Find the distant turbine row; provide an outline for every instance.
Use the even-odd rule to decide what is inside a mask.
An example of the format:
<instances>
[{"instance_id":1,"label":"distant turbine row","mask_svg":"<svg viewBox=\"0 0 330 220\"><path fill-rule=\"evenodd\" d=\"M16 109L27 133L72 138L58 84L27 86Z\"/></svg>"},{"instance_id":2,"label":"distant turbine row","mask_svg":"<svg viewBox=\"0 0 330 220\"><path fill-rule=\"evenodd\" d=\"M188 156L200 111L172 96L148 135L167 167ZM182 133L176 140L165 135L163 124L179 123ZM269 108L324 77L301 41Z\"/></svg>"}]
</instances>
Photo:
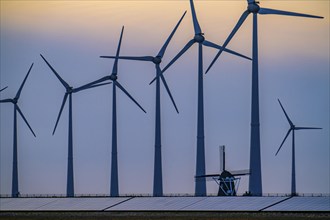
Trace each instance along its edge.
<instances>
[{"instance_id":1,"label":"distant turbine row","mask_svg":"<svg viewBox=\"0 0 330 220\"><path fill-rule=\"evenodd\" d=\"M223 51L252 61L252 93L251 116L250 159L250 171L249 192L253 195L262 195L261 169L260 146L259 100L258 81L258 51L257 28L257 14L271 14L295 16L314 18L323 18L318 16L268 9L259 7L259 2L252 0L248 0L248 8L242 15L238 22L222 46L206 40L198 22L193 0L190 0L190 5L195 35L171 61L162 70L160 66L163 57L170 42L186 13L184 13L165 42L156 56L119 56L124 29L122 28L117 50L116 56L101 56L101 58L108 58L115 59L111 75L106 76L77 88L71 87L56 71L43 55L40 55L66 90L54 128L53 133L54 134L62 114L63 109L69 97L68 149L67 184L67 197L74 197L73 152L73 147L72 102L72 94L85 90L113 83L112 104L112 137L111 170L110 196L119 196L118 172L117 147L117 116L116 89L118 88L145 113L147 113L143 108L118 81L118 60L121 59L137 61L145 61L152 62L155 66L156 77L150 83L156 81L155 134L154 174L153 193L154 196L163 196L163 190L161 144L161 128L160 87L160 82L162 82L166 90L177 113L179 113L178 109L164 77L163 73L179 59L193 44L198 43L198 95L197 118L197 144L196 167L196 176L205 176L205 152L203 79L203 46L214 48L219 50L206 72L209 71ZM253 42L252 59L246 56L226 48L229 43L250 13L253 13ZM35 134L17 104L21 91L32 68L32 64L14 99L10 99L0 100L0 102L10 102L14 104L14 140L13 163L12 196L16 198L19 194L18 186L17 151L17 111L19 113L35 137ZM291 127L283 141L280 147L281 148L289 133L293 131L292 193L295 194L294 130L303 129L320 129L318 128L295 128L281 105ZM195 196L206 196L206 185L205 178L197 178L195 185ZM0 92L7 88L6 86Z\"/></svg>"}]
</instances>

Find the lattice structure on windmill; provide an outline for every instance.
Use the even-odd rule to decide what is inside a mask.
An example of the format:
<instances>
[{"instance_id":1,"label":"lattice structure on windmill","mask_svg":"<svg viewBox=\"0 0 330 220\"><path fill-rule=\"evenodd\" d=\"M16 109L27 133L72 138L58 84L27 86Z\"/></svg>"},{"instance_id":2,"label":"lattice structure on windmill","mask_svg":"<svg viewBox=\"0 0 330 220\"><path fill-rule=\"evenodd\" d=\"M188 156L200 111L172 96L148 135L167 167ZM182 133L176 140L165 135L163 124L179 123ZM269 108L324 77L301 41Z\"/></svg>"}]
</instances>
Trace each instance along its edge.
<instances>
[{"instance_id":1,"label":"lattice structure on windmill","mask_svg":"<svg viewBox=\"0 0 330 220\"><path fill-rule=\"evenodd\" d=\"M220 172L216 174L208 174L194 177L197 178L206 178L206 180L212 180L216 182L219 185L218 196L236 196L236 191L237 193L241 177L242 176L251 174L249 169L242 170L230 171L226 170L225 165L225 146L221 146L219 147L220 153Z\"/></svg>"}]
</instances>

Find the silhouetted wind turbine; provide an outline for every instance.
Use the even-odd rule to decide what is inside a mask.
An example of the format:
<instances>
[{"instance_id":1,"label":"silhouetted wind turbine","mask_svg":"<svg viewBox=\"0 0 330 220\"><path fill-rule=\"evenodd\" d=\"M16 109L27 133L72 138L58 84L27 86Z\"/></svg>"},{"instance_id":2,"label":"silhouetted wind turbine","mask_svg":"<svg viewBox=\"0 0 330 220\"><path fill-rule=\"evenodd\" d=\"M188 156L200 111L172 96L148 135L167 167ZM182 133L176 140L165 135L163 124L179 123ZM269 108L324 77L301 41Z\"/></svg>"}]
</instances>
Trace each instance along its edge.
<instances>
[{"instance_id":1,"label":"silhouetted wind turbine","mask_svg":"<svg viewBox=\"0 0 330 220\"><path fill-rule=\"evenodd\" d=\"M323 128L307 127L296 127L290 119L281 103L279 99L278 100L278 101L287 119L290 126L290 127L280 146L275 155L276 156L279 152L290 133L292 130L292 168L291 191L291 195L294 196L296 195L296 183L295 164L295 131L298 130L320 129L322 129Z\"/></svg>"},{"instance_id":2,"label":"silhouetted wind turbine","mask_svg":"<svg viewBox=\"0 0 330 220\"><path fill-rule=\"evenodd\" d=\"M260 146L260 134L259 111L259 100L258 77L258 42L257 19L257 15L259 14L263 15L268 14L282 15L303 17L314 18L323 18L323 17L298 13L292 12L283 11L260 7L258 2L254 0L247 0L248 4L247 10L243 12L243 13L236 25L213 60L207 70L206 73L209 71L222 52L223 52L230 41L246 19L249 14L253 13L253 38L252 45L253 43L252 58L252 92L251 115L251 123L250 146L250 167L251 173L249 183L249 190L252 195L262 195L262 186L261 169Z\"/></svg>"},{"instance_id":3,"label":"silhouetted wind turbine","mask_svg":"<svg viewBox=\"0 0 330 220\"><path fill-rule=\"evenodd\" d=\"M203 45L211 48L221 49L222 47L205 39L204 34L201 29L197 18L194 6L193 0L190 0L190 4L193 22L194 30L195 34L193 39L191 39L175 57L171 60L167 66L163 69L161 74L165 72L170 66L190 48L193 44L198 43L198 94L197 133L197 148L196 171L196 176L201 176L205 175L205 159L204 122L204 115L203 92ZM206 196L206 183L205 178L197 178L195 184L195 196ZM226 52L251 60L250 58L240 54L228 49L225 49ZM156 80L157 77L151 81L151 83Z\"/></svg>"},{"instance_id":4,"label":"silhouetted wind turbine","mask_svg":"<svg viewBox=\"0 0 330 220\"><path fill-rule=\"evenodd\" d=\"M53 134L54 135L64 107L66 103L68 96L69 98L69 113L68 134L68 156L67 177L67 197L74 197L74 187L73 156L73 136L72 115L72 94L75 93L88 89L108 84L110 83L108 83L89 85L84 85L77 88L74 88L69 85L66 81L64 81L56 71L49 63L44 57L44 56L40 54L40 55L64 87L66 90L57 119L54 127Z\"/></svg>"},{"instance_id":5,"label":"silhouetted wind turbine","mask_svg":"<svg viewBox=\"0 0 330 220\"><path fill-rule=\"evenodd\" d=\"M9 87L7 86L5 87L4 88L0 90L0 92L6 89L7 88Z\"/></svg>"},{"instance_id":6,"label":"silhouetted wind turbine","mask_svg":"<svg viewBox=\"0 0 330 220\"><path fill-rule=\"evenodd\" d=\"M186 13L185 11L184 13L179 21L160 50L156 56L145 56L141 57L133 56L119 56L118 59L132 60L139 61L147 61L152 62L155 66L156 72L156 76L160 76L156 80L156 102L155 125L155 148L154 169L154 179L153 192L153 196L163 196L162 168L161 145L161 115L160 92L160 79L161 79L172 102L177 112L179 113L177 107L164 77L161 73L160 65L165 52L167 47ZM101 58L118 58L115 56L101 56Z\"/></svg>"},{"instance_id":7,"label":"silhouetted wind turbine","mask_svg":"<svg viewBox=\"0 0 330 220\"><path fill-rule=\"evenodd\" d=\"M112 102L113 100L112 111L112 143L111 166L111 175L110 192L110 196L114 197L119 196L118 176L118 172L117 149L117 118L116 95L116 89L117 87L129 97L142 111L146 113L146 112L142 107L127 91L117 80L118 78L117 74L118 72L118 63L121 44L124 30L124 25L122 28L120 37L116 54L115 60L112 71L112 74L101 78L100 79L95 81L88 84L86 85L93 85L97 83L103 82L107 80L111 80L113 83L113 97Z\"/></svg>"},{"instance_id":8,"label":"silhouetted wind turbine","mask_svg":"<svg viewBox=\"0 0 330 220\"><path fill-rule=\"evenodd\" d=\"M21 92L33 66L33 62L29 69L27 74L24 79L18 91L17 90L16 96L12 99L8 99L0 100L0 103L10 103L14 104L14 120L13 141L13 160L12 181L12 197L18 197L19 195L18 173L18 162L17 135L17 112L18 112L32 133L35 137L37 137L36 136L30 125L17 104L20 97Z\"/></svg>"}]
</instances>

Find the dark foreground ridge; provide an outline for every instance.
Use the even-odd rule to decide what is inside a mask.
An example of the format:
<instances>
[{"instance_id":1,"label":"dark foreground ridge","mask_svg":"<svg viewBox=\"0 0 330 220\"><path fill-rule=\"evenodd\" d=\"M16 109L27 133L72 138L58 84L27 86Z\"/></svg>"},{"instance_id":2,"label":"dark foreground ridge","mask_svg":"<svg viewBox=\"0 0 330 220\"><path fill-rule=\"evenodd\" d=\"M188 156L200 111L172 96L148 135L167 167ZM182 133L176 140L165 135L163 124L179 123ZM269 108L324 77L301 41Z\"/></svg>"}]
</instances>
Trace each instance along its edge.
<instances>
[{"instance_id":1,"label":"dark foreground ridge","mask_svg":"<svg viewBox=\"0 0 330 220\"><path fill-rule=\"evenodd\" d=\"M264 219L292 220L297 219L319 219L321 220L330 218L330 212L179 212L175 211L169 212L150 211L148 212L0 212L0 220L37 220L41 219L46 220L96 220L110 219L113 220L123 220L127 219L132 220L142 219L146 220L153 219L166 219L173 220L177 219L182 220L214 220L218 219L227 220Z\"/></svg>"}]
</instances>

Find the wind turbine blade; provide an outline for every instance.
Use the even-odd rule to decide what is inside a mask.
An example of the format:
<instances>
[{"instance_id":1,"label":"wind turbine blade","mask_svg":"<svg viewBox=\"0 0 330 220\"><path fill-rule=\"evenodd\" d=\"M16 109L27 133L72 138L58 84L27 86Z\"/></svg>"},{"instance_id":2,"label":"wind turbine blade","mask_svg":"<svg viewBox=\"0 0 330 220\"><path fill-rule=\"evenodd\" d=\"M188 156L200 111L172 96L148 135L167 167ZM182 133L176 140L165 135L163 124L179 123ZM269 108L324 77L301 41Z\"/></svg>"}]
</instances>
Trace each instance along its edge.
<instances>
[{"instance_id":1,"label":"wind turbine blade","mask_svg":"<svg viewBox=\"0 0 330 220\"><path fill-rule=\"evenodd\" d=\"M317 129L321 129L323 128L313 127L296 127L293 129L298 130L306 130Z\"/></svg>"},{"instance_id":2,"label":"wind turbine blade","mask_svg":"<svg viewBox=\"0 0 330 220\"><path fill-rule=\"evenodd\" d=\"M263 15L264 14L272 14L279 15L294 16L299 17L316 18L323 19L323 17L319 16L312 15L299 13L285 11L272 9L266 8L260 8L259 12L258 13Z\"/></svg>"},{"instance_id":3,"label":"wind turbine blade","mask_svg":"<svg viewBox=\"0 0 330 220\"><path fill-rule=\"evenodd\" d=\"M62 103L58 116L55 124L54 129L52 134L54 135L55 132L60 118L64 107L68 96L68 93L65 93Z\"/></svg>"},{"instance_id":4,"label":"wind turbine blade","mask_svg":"<svg viewBox=\"0 0 330 220\"><path fill-rule=\"evenodd\" d=\"M11 99L3 99L5 100L0 100L0 103L9 103L10 101L10 103L14 101Z\"/></svg>"},{"instance_id":5,"label":"wind turbine blade","mask_svg":"<svg viewBox=\"0 0 330 220\"><path fill-rule=\"evenodd\" d=\"M34 136L35 138L36 136L33 130L29 124L27 120L20 109L18 105L16 103L16 108L19 113L23 119L26 124L27 125Z\"/></svg>"},{"instance_id":6,"label":"wind turbine blade","mask_svg":"<svg viewBox=\"0 0 330 220\"><path fill-rule=\"evenodd\" d=\"M146 113L146 112L140 104L128 93L125 89L118 81L114 81L115 85L120 89L134 102L142 111Z\"/></svg>"},{"instance_id":7,"label":"wind turbine blade","mask_svg":"<svg viewBox=\"0 0 330 220\"><path fill-rule=\"evenodd\" d=\"M153 61L153 57L151 56L143 56L139 57L129 56L118 56L120 57L112 56L100 56L100 58L105 58L116 59L116 58L120 59L129 60L144 61L151 61L151 62Z\"/></svg>"},{"instance_id":8,"label":"wind turbine blade","mask_svg":"<svg viewBox=\"0 0 330 220\"><path fill-rule=\"evenodd\" d=\"M203 43L204 46L210 47L220 50L224 47L221 46L206 40L204 40ZM251 58L236 52L226 48L224 49L222 49L226 52L234 55L239 56L246 59L251 60L252 60Z\"/></svg>"},{"instance_id":9,"label":"wind turbine blade","mask_svg":"<svg viewBox=\"0 0 330 220\"><path fill-rule=\"evenodd\" d=\"M158 64L156 68L157 70L157 76L160 77L161 77L161 79L166 90L171 100L173 105L175 108L177 112L178 113L179 113L178 109L171 93L166 81L164 77L165 76L161 74L161 70Z\"/></svg>"},{"instance_id":10,"label":"wind turbine blade","mask_svg":"<svg viewBox=\"0 0 330 220\"><path fill-rule=\"evenodd\" d=\"M192 39L193 40L190 40L178 54L170 61L164 69L163 69L161 74L162 74L179 58L196 42ZM151 84L156 80L157 76L149 83L150 84Z\"/></svg>"},{"instance_id":11,"label":"wind turbine blade","mask_svg":"<svg viewBox=\"0 0 330 220\"><path fill-rule=\"evenodd\" d=\"M115 61L112 72L113 74L117 74L118 64L118 59L120 51L120 50L122 39L123 34L124 30L124 25L122 28L120 37L117 49Z\"/></svg>"},{"instance_id":12,"label":"wind turbine blade","mask_svg":"<svg viewBox=\"0 0 330 220\"><path fill-rule=\"evenodd\" d=\"M33 62L29 69L20 87L15 97L15 99L19 99L22 89L28 77L33 66Z\"/></svg>"},{"instance_id":13,"label":"wind turbine blade","mask_svg":"<svg viewBox=\"0 0 330 220\"><path fill-rule=\"evenodd\" d=\"M4 88L0 90L0 92L8 88L8 86L4 87Z\"/></svg>"},{"instance_id":14,"label":"wind turbine blade","mask_svg":"<svg viewBox=\"0 0 330 220\"><path fill-rule=\"evenodd\" d=\"M293 126L293 124L286 112L279 99L278 100L278 101L287 119L291 127Z\"/></svg>"},{"instance_id":15,"label":"wind turbine blade","mask_svg":"<svg viewBox=\"0 0 330 220\"><path fill-rule=\"evenodd\" d=\"M92 86L96 84L101 83L109 79L109 76L104 76L106 77L103 77L99 79L92 82L86 84L82 86L75 89L76 91L79 90L79 91L82 90L87 89Z\"/></svg>"},{"instance_id":16,"label":"wind turbine blade","mask_svg":"<svg viewBox=\"0 0 330 220\"><path fill-rule=\"evenodd\" d=\"M287 133L280 146L275 155L276 156L282 147L285 141L292 130L291 128L290 128Z\"/></svg>"},{"instance_id":17,"label":"wind turbine blade","mask_svg":"<svg viewBox=\"0 0 330 220\"><path fill-rule=\"evenodd\" d=\"M176 60L182 56L195 42L194 40L190 40L184 47L170 62L162 71L163 72L165 72L175 61L176 63Z\"/></svg>"},{"instance_id":18,"label":"wind turbine blade","mask_svg":"<svg viewBox=\"0 0 330 220\"><path fill-rule=\"evenodd\" d=\"M209 174L205 175L195 176L195 178L199 178L212 177L220 177L220 174Z\"/></svg>"},{"instance_id":19,"label":"wind turbine blade","mask_svg":"<svg viewBox=\"0 0 330 220\"><path fill-rule=\"evenodd\" d=\"M43 56L41 53L40 55L42 58L53 72L58 79L66 89L70 88L70 85L69 87L68 83L65 82L56 71Z\"/></svg>"},{"instance_id":20,"label":"wind turbine blade","mask_svg":"<svg viewBox=\"0 0 330 220\"><path fill-rule=\"evenodd\" d=\"M163 58L165 52L167 47L175 33L180 24L184 17L187 11L185 11L181 18L169 36L165 43L162 47L157 56Z\"/></svg>"},{"instance_id":21,"label":"wind turbine blade","mask_svg":"<svg viewBox=\"0 0 330 220\"><path fill-rule=\"evenodd\" d=\"M218 52L215 57L212 61L208 68L207 67L206 74L209 71L216 61L221 54L224 50L230 41L239 29L246 19L250 13L247 9L246 11L244 11L234 28L230 34L227 38L222 47Z\"/></svg>"},{"instance_id":22,"label":"wind turbine blade","mask_svg":"<svg viewBox=\"0 0 330 220\"><path fill-rule=\"evenodd\" d=\"M109 82L105 83L95 84L88 86L84 86L77 88L73 90L74 93L89 89L101 86L107 85L112 83L113 82Z\"/></svg>"},{"instance_id":23,"label":"wind turbine blade","mask_svg":"<svg viewBox=\"0 0 330 220\"><path fill-rule=\"evenodd\" d=\"M237 176L250 175L250 173L251 173L249 169L245 169L247 170L242 170L230 171L230 172L233 176Z\"/></svg>"},{"instance_id":24,"label":"wind turbine blade","mask_svg":"<svg viewBox=\"0 0 330 220\"><path fill-rule=\"evenodd\" d=\"M196 14L194 5L193 0L190 0L191 11L192 15L193 23L194 27L195 35L203 33L202 32L200 26L198 22L198 20Z\"/></svg>"}]
</instances>

